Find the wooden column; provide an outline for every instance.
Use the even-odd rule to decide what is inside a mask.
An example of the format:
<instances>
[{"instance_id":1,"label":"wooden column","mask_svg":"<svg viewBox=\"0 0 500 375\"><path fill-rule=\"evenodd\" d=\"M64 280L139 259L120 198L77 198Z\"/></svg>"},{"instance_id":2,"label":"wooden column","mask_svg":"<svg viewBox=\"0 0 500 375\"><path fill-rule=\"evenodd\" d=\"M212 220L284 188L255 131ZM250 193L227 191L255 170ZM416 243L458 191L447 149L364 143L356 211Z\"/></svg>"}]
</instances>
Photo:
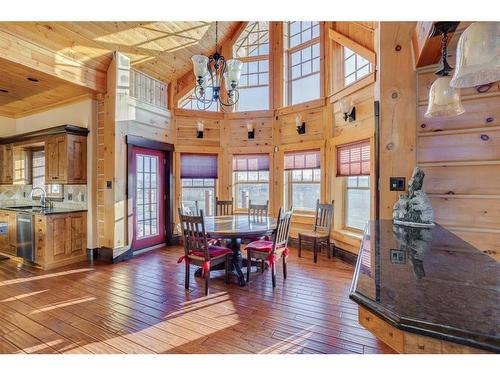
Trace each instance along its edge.
<instances>
[{"instance_id":1,"label":"wooden column","mask_svg":"<svg viewBox=\"0 0 500 375\"><path fill-rule=\"evenodd\" d=\"M416 74L413 61L411 40L415 27L415 22L381 22L376 35L378 66L375 95L375 100L380 100L380 219L392 219L392 207L397 200L401 192L390 192L389 187L389 177L394 176L404 176L408 181L416 164Z\"/></svg>"}]
</instances>

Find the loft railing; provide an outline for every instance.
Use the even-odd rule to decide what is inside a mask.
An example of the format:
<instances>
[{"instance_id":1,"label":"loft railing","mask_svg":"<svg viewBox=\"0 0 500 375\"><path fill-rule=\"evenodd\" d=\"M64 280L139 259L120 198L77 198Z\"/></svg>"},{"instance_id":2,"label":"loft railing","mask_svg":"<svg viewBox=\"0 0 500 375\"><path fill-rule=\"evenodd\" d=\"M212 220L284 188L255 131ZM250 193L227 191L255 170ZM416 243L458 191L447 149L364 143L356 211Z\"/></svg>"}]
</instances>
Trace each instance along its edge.
<instances>
[{"instance_id":1,"label":"loft railing","mask_svg":"<svg viewBox=\"0 0 500 375\"><path fill-rule=\"evenodd\" d=\"M130 69L130 82L129 95L139 101L158 107L167 108L167 85L161 81L153 78L143 73L133 69Z\"/></svg>"}]
</instances>

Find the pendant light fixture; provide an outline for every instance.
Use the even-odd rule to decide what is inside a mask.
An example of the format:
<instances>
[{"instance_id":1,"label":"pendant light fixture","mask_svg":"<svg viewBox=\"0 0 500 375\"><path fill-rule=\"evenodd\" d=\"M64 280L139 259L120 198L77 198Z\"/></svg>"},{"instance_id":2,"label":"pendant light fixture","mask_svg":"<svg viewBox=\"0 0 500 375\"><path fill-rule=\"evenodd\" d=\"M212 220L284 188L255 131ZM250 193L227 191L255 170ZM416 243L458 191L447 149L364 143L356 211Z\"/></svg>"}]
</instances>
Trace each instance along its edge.
<instances>
[{"instance_id":1,"label":"pendant light fixture","mask_svg":"<svg viewBox=\"0 0 500 375\"><path fill-rule=\"evenodd\" d=\"M456 68L451 83L452 87L460 88L473 87L491 83L500 80L500 22L473 22L462 34L458 42L457 51Z\"/></svg>"},{"instance_id":2,"label":"pendant light fixture","mask_svg":"<svg viewBox=\"0 0 500 375\"><path fill-rule=\"evenodd\" d=\"M195 96L198 101L198 109L202 110L206 110L214 103L219 102L223 108L227 107L231 107L238 102L239 94L237 87L239 82L243 63L239 60L235 59L226 60L218 51L218 22L215 22L215 52L208 57L201 55L196 55L192 56L193 69L196 80L196 86L194 92ZM223 83L227 93L227 100L223 100L221 96L221 88ZM207 85L210 80L210 86Z\"/></svg>"},{"instance_id":3,"label":"pendant light fixture","mask_svg":"<svg viewBox=\"0 0 500 375\"><path fill-rule=\"evenodd\" d=\"M451 79L448 74L453 68L447 63L447 53L448 33L454 31L458 25L458 22L435 22L431 37L441 34L441 64L436 74L440 77L435 80L430 89L429 96L429 101L427 110L424 116L428 118L434 117L457 116L465 112L460 100L460 93L454 88L450 86Z\"/></svg>"}]
</instances>

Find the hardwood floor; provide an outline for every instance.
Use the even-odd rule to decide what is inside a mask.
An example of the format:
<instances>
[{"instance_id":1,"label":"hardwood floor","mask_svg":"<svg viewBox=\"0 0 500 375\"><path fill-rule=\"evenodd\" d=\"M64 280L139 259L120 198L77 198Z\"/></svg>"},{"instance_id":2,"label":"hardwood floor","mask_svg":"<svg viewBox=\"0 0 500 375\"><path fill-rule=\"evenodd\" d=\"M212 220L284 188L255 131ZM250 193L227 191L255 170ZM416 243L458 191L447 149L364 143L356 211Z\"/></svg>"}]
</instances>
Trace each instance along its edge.
<instances>
[{"instance_id":1,"label":"hardwood floor","mask_svg":"<svg viewBox=\"0 0 500 375\"><path fill-rule=\"evenodd\" d=\"M337 259L328 260L325 255L320 256L317 265L312 262L312 253L306 251L300 260L295 249L290 250L288 279L283 282L281 266L278 266L277 288L273 291L269 272L252 274L252 282L245 287L224 284L223 272L213 272L209 297L204 296L203 280L194 277L192 268L190 291L184 290L184 266L176 263L182 252L181 247L169 247L143 254L128 261L113 265L103 264L73 266L46 272L26 267L18 268L13 260L0 261L0 353L293 353L392 353L392 350L359 325L357 319L357 305L348 298L353 267Z\"/></svg>"}]
</instances>

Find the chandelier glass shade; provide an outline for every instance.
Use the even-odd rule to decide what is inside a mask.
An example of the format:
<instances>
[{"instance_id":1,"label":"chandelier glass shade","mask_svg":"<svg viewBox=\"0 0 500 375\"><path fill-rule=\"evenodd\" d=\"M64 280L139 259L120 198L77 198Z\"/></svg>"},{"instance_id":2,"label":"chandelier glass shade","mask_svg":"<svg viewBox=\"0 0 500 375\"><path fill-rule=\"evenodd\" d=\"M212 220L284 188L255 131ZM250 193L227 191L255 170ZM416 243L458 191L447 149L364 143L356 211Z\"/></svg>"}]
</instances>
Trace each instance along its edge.
<instances>
[{"instance_id":1,"label":"chandelier glass shade","mask_svg":"<svg viewBox=\"0 0 500 375\"><path fill-rule=\"evenodd\" d=\"M456 68L451 83L452 87L460 88L473 87L494 82L500 80L500 22L474 22L461 34L457 48Z\"/></svg>"},{"instance_id":2,"label":"chandelier glass shade","mask_svg":"<svg viewBox=\"0 0 500 375\"><path fill-rule=\"evenodd\" d=\"M424 116L427 118L434 117L457 116L465 112L465 111L461 103L459 91L450 86L451 77L447 76L443 76L436 79L433 83L430 89L428 107Z\"/></svg>"}]
</instances>

